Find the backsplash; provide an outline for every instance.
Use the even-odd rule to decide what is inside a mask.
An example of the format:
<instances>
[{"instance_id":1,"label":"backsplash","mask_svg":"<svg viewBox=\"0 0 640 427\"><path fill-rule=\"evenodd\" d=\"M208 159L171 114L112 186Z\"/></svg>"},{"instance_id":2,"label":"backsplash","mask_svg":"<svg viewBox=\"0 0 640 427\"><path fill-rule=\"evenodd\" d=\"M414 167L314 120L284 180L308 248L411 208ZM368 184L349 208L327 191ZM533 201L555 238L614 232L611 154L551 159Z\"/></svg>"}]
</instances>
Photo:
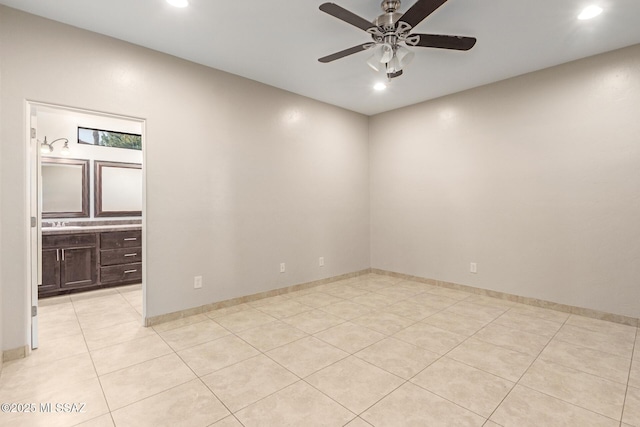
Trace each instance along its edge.
<instances>
[{"instance_id":1,"label":"backsplash","mask_svg":"<svg viewBox=\"0 0 640 427\"><path fill-rule=\"evenodd\" d=\"M107 220L95 220L91 221L85 220L74 220L76 221L68 220L55 220L57 221L49 220L42 220L42 228L59 228L75 226L75 227L84 226L103 226L112 225L116 226L121 225L135 225L142 224L142 220L138 218L138 219Z\"/></svg>"}]
</instances>

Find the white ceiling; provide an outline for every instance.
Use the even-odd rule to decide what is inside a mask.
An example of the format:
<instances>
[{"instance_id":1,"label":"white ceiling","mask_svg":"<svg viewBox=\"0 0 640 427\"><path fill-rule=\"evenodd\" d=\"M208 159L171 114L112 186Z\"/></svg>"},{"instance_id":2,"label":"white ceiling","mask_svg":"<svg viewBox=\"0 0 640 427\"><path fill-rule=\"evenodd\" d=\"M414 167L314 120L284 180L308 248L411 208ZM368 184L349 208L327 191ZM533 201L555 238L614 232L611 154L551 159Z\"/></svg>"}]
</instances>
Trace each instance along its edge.
<instances>
[{"instance_id":1,"label":"white ceiling","mask_svg":"<svg viewBox=\"0 0 640 427\"><path fill-rule=\"evenodd\" d=\"M375 82L384 80L383 76L370 70L366 63L369 53L361 52L328 64L318 63L317 58L369 41L370 37L363 31L318 10L323 0L190 0L189 8L177 9L159 0L0 0L1 4L127 41L368 115L379 113L588 56L640 43L640 0L449 0L415 28L415 32L472 36L478 39L476 46L467 52L422 48L413 48L417 55L401 77L394 79L385 92L376 92L371 88ZM372 19L381 13L379 0L333 0L339 5L367 19ZM605 10L600 16L589 21L576 20L578 13L588 4L598 4ZM405 12L415 0L404 0L400 11Z\"/></svg>"}]
</instances>

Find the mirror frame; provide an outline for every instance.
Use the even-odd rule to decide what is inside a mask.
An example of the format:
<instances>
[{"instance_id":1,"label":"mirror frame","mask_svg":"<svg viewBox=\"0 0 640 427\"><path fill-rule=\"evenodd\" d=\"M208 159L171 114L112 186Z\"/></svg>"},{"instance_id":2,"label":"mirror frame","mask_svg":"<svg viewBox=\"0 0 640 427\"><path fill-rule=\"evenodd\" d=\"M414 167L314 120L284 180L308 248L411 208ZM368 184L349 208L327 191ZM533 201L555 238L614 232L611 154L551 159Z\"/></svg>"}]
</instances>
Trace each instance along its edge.
<instances>
[{"instance_id":1,"label":"mirror frame","mask_svg":"<svg viewBox=\"0 0 640 427\"><path fill-rule=\"evenodd\" d=\"M53 157L41 157L41 167L47 164L58 165L64 164L69 165L81 166L82 170L82 210L77 212L46 212L43 210L41 214L42 218L82 218L90 216L89 207L89 160L85 159L73 159Z\"/></svg>"},{"instance_id":2,"label":"mirror frame","mask_svg":"<svg viewBox=\"0 0 640 427\"><path fill-rule=\"evenodd\" d=\"M95 176L94 183L95 189L94 193L95 199L95 217L117 217L138 216L142 216L142 211L105 211L102 207L102 168L106 167L111 168L142 169L142 165L138 163L133 163L115 162L94 160L94 172ZM142 193L142 188L140 190Z\"/></svg>"}]
</instances>

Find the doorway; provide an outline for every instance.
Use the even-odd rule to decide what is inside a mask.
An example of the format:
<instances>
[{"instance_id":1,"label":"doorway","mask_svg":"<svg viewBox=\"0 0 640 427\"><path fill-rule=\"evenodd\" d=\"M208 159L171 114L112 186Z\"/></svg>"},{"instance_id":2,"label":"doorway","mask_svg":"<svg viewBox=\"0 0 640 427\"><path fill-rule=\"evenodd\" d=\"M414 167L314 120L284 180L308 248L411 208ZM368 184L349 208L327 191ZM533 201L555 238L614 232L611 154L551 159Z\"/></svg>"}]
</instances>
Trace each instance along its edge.
<instances>
[{"instance_id":1,"label":"doorway","mask_svg":"<svg viewBox=\"0 0 640 427\"><path fill-rule=\"evenodd\" d=\"M36 102L27 102L29 158L29 207L31 227L29 251L31 317L30 340L32 349L39 348L39 307L43 301L48 306L58 301L86 299L91 296L116 295L133 300L140 297L134 308L141 325L146 317L145 256L145 120L138 118Z\"/></svg>"}]
</instances>

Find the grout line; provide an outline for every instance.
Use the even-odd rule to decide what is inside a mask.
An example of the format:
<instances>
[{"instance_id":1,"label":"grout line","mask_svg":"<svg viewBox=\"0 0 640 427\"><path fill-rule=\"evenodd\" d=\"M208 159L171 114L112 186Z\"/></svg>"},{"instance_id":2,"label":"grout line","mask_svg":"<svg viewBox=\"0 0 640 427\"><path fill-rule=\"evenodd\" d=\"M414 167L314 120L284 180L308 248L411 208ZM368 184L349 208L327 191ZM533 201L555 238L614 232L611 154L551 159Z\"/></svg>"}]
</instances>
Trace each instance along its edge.
<instances>
[{"instance_id":1,"label":"grout line","mask_svg":"<svg viewBox=\"0 0 640 427\"><path fill-rule=\"evenodd\" d=\"M81 332L84 342L86 348L92 364L96 378L100 387L104 401L108 410L113 423L115 424L112 414L111 408L107 399L102 382L96 368L92 353L89 349L84 330L81 325L80 320L77 313L74 301L71 299L71 306L72 306L78 322L80 327Z\"/></svg>"},{"instance_id":2,"label":"grout line","mask_svg":"<svg viewBox=\"0 0 640 427\"><path fill-rule=\"evenodd\" d=\"M620 426L622 427L623 424L624 414L626 407L626 403L630 385L631 375L632 370L637 346L638 346L638 338L640 334L640 327L636 327L636 333L633 350L632 349L631 361L629 367L629 372L627 380L627 383L625 391L625 395L623 400L622 409L620 420Z\"/></svg>"},{"instance_id":3,"label":"grout line","mask_svg":"<svg viewBox=\"0 0 640 427\"><path fill-rule=\"evenodd\" d=\"M558 400L566 404L579 409L585 411L589 412L600 417L616 422L620 421L598 412L592 409L586 408L575 403L569 402L567 401L542 391L540 391L529 386L522 384L518 384L520 387L525 388L539 394L541 394L553 399Z\"/></svg>"},{"instance_id":4,"label":"grout line","mask_svg":"<svg viewBox=\"0 0 640 427\"><path fill-rule=\"evenodd\" d=\"M267 398L299 382L303 382L308 385L315 389L322 394L337 404L341 406L346 410L352 413L352 411L345 407L341 403L336 401L332 398L324 393L320 390L316 389L313 385L309 384L305 379L289 369L276 360L270 357L267 353L262 351L235 333L231 333L238 339L244 342L259 352L259 354L237 362L219 369L205 375L210 375L211 373L218 372L231 366L237 365L250 359L255 358L259 356L264 356L296 377L298 380L257 400L244 407L240 409L234 413L225 404L225 408L227 408L234 416L237 420L237 417L234 415L238 412ZM349 357L348 355L322 368L307 376L307 377L323 369ZM314 336L305 332L306 336L292 342L301 340L310 337ZM219 398L218 398L221 402L223 401ZM267 323L273 323L272 321ZM238 332L244 332L243 330ZM274 350L271 349L267 351ZM213 393L213 390L210 391Z\"/></svg>"},{"instance_id":5,"label":"grout line","mask_svg":"<svg viewBox=\"0 0 640 427\"><path fill-rule=\"evenodd\" d=\"M316 336L303 331L307 336L286 344L274 348L264 352L255 347L250 343L246 341L240 336L236 335L236 337L244 341L249 345L253 347L263 355L284 369L298 378L298 381L295 382L262 398L257 401L247 405L247 407L265 399L272 395L277 393L289 387L298 382L303 382L317 391L349 412L355 415L354 419L348 421L347 424L351 422L355 419L359 417L359 414L355 413L351 410L307 381L305 379L327 368L347 359L352 356L358 358L358 360L362 360L364 363L369 363L355 356L355 353L351 353L339 348L332 344L327 342ZM279 362L268 355L267 352L283 346L310 337L311 337L323 342L328 345L344 352L348 355L335 361L319 369L304 377L300 376L283 365ZM351 323L349 319L337 325L334 326L338 326L348 322ZM387 338L387 335L386 337L369 345L369 346L374 344L382 340ZM395 376L397 376L381 368L376 366L376 368L381 369ZM288 317L292 317L302 313L299 313ZM324 329L325 330L330 329L331 327ZM355 351L358 352L362 350L362 349ZM244 332L243 330L238 332ZM319 331L315 333L323 332ZM395 389L391 391L392 393ZM385 395L383 398L387 396ZM245 408L239 409L241 410Z\"/></svg>"},{"instance_id":6,"label":"grout line","mask_svg":"<svg viewBox=\"0 0 640 427\"><path fill-rule=\"evenodd\" d=\"M385 339L392 338L397 339L415 347L423 349L423 348L394 337L399 332L419 323L423 323L424 319L419 321L415 321L410 325L398 331L359 350L351 355L374 367L382 370L404 381L397 387L390 391L357 415L359 417L368 410L393 393L400 388L409 383L412 385L422 389L439 397L465 410L475 414L486 420L485 417L470 410L457 403L426 389L415 383L410 381L429 367L443 358L448 352L443 354L408 379L403 378L383 368L373 364L357 356L356 353L357 353L378 343ZM439 313L456 304L469 298L469 296L437 312L427 316L427 318ZM382 310L386 307L374 308L375 312ZM468 337L453 348L457 347L460 345L470 337ZM454 332L438 328L439 329L459 335L462 335ZM431 295L442 296L438 294L433 294ZM433 352L432 350L426 349L425 350ZM428 293L428 291L424 291L423 293ZM428 325L433 327L437 327L433 325ZM396 303L401 301L396 301Z\"/></svg>"},{"instance_id":7,"label":"grout line","mask_svg":"<svg viewBox=\"0 0 640 427\"><path fill-rule=\"evenodd\" d=\"M443 399L448 401L465 410L477 415L485 419L484 425L488 421L493 412L487 417L484 416L449 399L423 387L420 385L411 381L430 367L444 358L450 353L474 336L481 330L490 324L496 319L494 319L477 331L470 335L462 341L447 351L440 355L437 359L432 362L427 366L419 371L406 381L430 393L434 394ZM511 382L513 381L474 366L469 365L463 362L461 362L455 359L451 358L454 362L462 364L494 376L501 379ZM441 328L437 328L446 331L454 333L456 332L446 330ZM496 406L496 410L502 402ZM440 311L446 311L446 308ZM430 326L437 327L438 326L430 325ZM463 335L462 334L455 334L459 335ZM510 391L506 394L508 395ZM514 385L515 388L515 382Z\"/></svg>"},{"instance_id":8,"label":"grout line","mask_svg":"<svg viewBox=\"0 0 640 427\"><path fill-rule=\"evenodd\" d=\"M337 326L342 325L348 322L364 328L369 329L377 333L381 332L371 328L352 322L361 317L373 314L379 315L382 313L386 313L385 309L395 304L405 301L409 301L417 295L428 294L439 297L447 298L451 298L444 294L440 293L433 293L428 289L416 293L402 298L382 307L376 307L364 306L371 311L351 319L344 319L323 310L323 308L337 303L350 302L357 304L353 299L359 296L345 298L330 294L328 294L341 300L321 307L313 307L309 306L309 310L289 316L275 318L275 321L272 321L235 332L218 323L215 318L210 318L205 314L206 319L193 324L203 323L206 320L210 320L221 327L226 330L229 334L182 349L180 351L227 337L232 336L240 340L256 350L258 354L203 375L205 376L210 374L244 362L250 359L260 356L264 356L296 377L298 380L253 402L235 412L236 413L281 391L301 381L316 390L351 413L355 413L342 404L307 382L306 378L313 375L350 357L355 357L356 359L401 379L402 383L376 401L347 423L359 418L362 414L399 389L409 383L450 402L461 408L475 414L485 419L485 425L518 385L535 391L571 405L588 411L610 419L612 418L581 406L547 394L521 384L521 380L538 360L542 360L540 356L556 338L562 329L573 315L569 314L562 323L546 319L542 317L520 313L517 313L534 319L543 320L549 322L559 324L560 326L553 335L536 355L521 352L488 342L476 337L478 333L493 324L508 328L514 330L520 330L515 328L495 322L504 315L510 312L517 312L517 306L506 307L503 312L492 319L479 329L468 336L457 332L441 328L424 321L428 318L446 311L450 308L465 302L473 305L474 301L467 301L476 294L471 293L466 297L462 299L452 298L457 300L452 304L439 310L420 320L417 320L399 315L401 317L412 321L412 323L393 333L389 334L385 332L381 333L383 337L364 347L353 352L346 351L347 356L319 369L303 378L299 376L269 356L267 352L293 343L297 341L311 337L319 340L330 346L345 351L338 347L314 335L322 332ZM488 344L504 349L534 357L532 361L520 376L517 381L508 380L514 384L487 418L459 404L441 396L430 390L424 388L417 384L411 382L416 376L423 372L446 356L472 338L472 337ZM451 333L462 336L467 336L462 341L441 355L408 379L404 379L386 369L369 362L356 354L361 351L371 347L386 339L392 338L397 339L395 335L401 331L418 324L423 324ZM259 349L238 335L247 331L258 328L264 327L275 322L280 322L304 332L305 336L284 344L275 347L265 351ZM311 334L295 326L283 321L283 319L289 318L313 311L314 310L320 310L330 315L340 318L342 322ZM111 418L114 423L113 412L109 406L104 391L100 377L97 372L92 352L88 346L85 334L85 329L79 319L74 302L71 298L69 302L73 309L76 320L79 324L83 339L91 360L95 373L100 385ZM196 374L193 370L178 353L165 339L161 334L153 329L163 342L168 345L171 351L174 354L188 367L195 376L216 398L239 423L242 424L236 416L212 390L202 381L202 377ZM627 379L627 385L621 413L619 426L622 426L622 422L631 375L631 370L633 359L637 352L640 331L640 327L636 327L636 333L632 350L631 357ZM400 280L390 284L386 287L373 290L365 288L357 288L368 293L363 295L373 294L387 296L387 295L379 293L380 290L387 289L403 282ZM129 406L185 384L185 382L174 386L162 391L143 398L122 407ZM372 278L363 275L361 280L353 282L348 282L338 286L352 286L361 282L365 283ZM451 315L472 319L483 323L485 320L463 314L450 312ZM456 360L457 363L461 363L500 378L500 376L487 371ZM133 307L130 301L119 292L117 294L124 300L124 304ZM137 364L145 363L152 360L167 356L172 353L165 354L139 363ZM270 314L267 312L260 310L261 306L255 307L248 305L253 309L261 313ZM400 340L410 345L432 352L432 350L425 349L410 342ZM603 333L578 326L575 326L591 333ZM601 378L599 375L591 374L578 369L578 371ZM501 307L486 306L496 310ZM469 292L455 290L455 292L462 293L468 293ZM480 307L485 307L482 304L474 304ZM163 332L167 332L179 328L174 328ZM228 314L230 315L235 314L244 310ZM299 304L308 305L300 302L293 301ZM87 301L83 298L77 301ZM222 418L222 420L230 416L228 415ZM425 306L426 310L432 307ZM120 368L125 369L131 366ZM303 290L304 293L309 290ZM277 301L272 304L278 304ZM573 345L581 346L571 343L569 343ZM488 296L485 298L493 298ZM192 324L184 326L191 326ZM565 341L558 339L558 341ZM116 343L115 345L122 343ZM120 370L112 371L116 372Z\"/></svg>"},{"instance_id":9,"label":"grout line","mask_svg":"<svg viewBox=\"0 0 640 427\"><path fill-rule=\"evenodd\" d=\"M553 339L559 332L566 323L568 319L568 316L565 320L555 333L533 359L527 368L522 374L519 379L515 382L513 386L491 413L487 419L490 420L491 418L517 386L519 385L524 386L520 384L521 379L523 378L533 365L538 359L542 353L552 341ZM557 400L562 400L561 398ZM511 309L507 310L510 311Z\"/></svg>"},{"instance_id":10,"label":"grout line","mask_svg":"<svg viewBox=\"0 0 640 427\"><path fill-rule=\"evenodd\" d=\"M111 408L107 399L101 379L101 375L98 374L93 357L92 351L98 351L104 348L108 348L111 346L104 347L100 349L90 350L86 341L86 337L84 334L84 329L77 315L73 299L71 303L78 319L84 340L96 374L97 379L100 385L105 402L109 411L109 415L114 425L115 425L115 420L113 417L114 410ZM164 392L180 386L187 383L182 383L162 391L145 397L139 400L130 403L120 408L116 408L119 410L160 394ZM106 375L116 372L138 365L170 355L171 353L168 353L163 355L156 357L131 365L103 374ZM173 353L177 355L174 349L156 332L154 333L166 344ZM130 302L120 293L116 293L123 298L122 304L127 304L131 306ZM113 344L118 345L135 340L129 340L121 343ZM84 298L77 301L86 301L86 298ZM116 326L114 324L106 327ZM141 314L137 314L141 317Z\"/></svg>"},{"instance_id":11,"label":"grout line","mask_svg":"<svg viewBox=\"0 0 640 427\"><path fill-rule=\"evenodd\" d=\"M220 398L202 381L201 377L196 374L193 370L182 358L175 349L172 348L169 344L163 337L158 334L159 338L169 347L175 356L179 358L182 363L194 374L195 378L190 380L173 386L166 389L145 397L136 401L130 403L117 409L118 410L125 408L145 400L181 386L197 379L205 388L210 391L213 395L225 408L230 414L220 419L215 421L214 424L224 419L233 414ZM170 353L164 355L147 360L137 364L145 363L163 357L170 355ZM115 426L115 422L112 415L112 419ZM128 367L135 366L136 365L132 365ZM110 411L111 414L114 411ZM129 368L127 367L122 369Z\"/></svg>"},{"instance_id":12,"label":"grout line","mask_svg":"<svg viewBox=\"0 0 640 427\"><path fill-rule=\"evenodd\" d=\"M518 384L520 379L514 382L512 380L482 369L457 360L452 358L455 362L463 364L470 367L510 382L514 384L509 391L491 413L488 417L486 417L460 405L430 390L423 388L418 384L411 382L415 385L427 391L435 394L442 398L484 418L486 423L500 406L506 398ZM428 368L442 359L473 337L479 332L495 322L499 318L511 310L514 307L509 307L502 313L487 323L481 328L450 349L426 367L407 380L410 381ZM475 338L487 344L495 346L509 351L513 351L528 356L532 356L531 354L520 352L503 347L499 345L487 342L478 338ZM534 357L527 370L531 367L538 357L550 342L553 338L552 336L543 349L539 351L537 356ZM471 297L472 295L447 307L436 314L444 311L448 308L453 306ZM440 328L434 325L429 325L445 331L455 333L458 335L462 335L455 332ZM562 326L562 324L556 333L558 333ZM468 316L457 315L464 317L470 317ZM495 324L497 325L503 326L497 323ZM520 377L524 376L525 372ZM433 316L431 315L426 318Z\"/></svg>"}]
</instances>

